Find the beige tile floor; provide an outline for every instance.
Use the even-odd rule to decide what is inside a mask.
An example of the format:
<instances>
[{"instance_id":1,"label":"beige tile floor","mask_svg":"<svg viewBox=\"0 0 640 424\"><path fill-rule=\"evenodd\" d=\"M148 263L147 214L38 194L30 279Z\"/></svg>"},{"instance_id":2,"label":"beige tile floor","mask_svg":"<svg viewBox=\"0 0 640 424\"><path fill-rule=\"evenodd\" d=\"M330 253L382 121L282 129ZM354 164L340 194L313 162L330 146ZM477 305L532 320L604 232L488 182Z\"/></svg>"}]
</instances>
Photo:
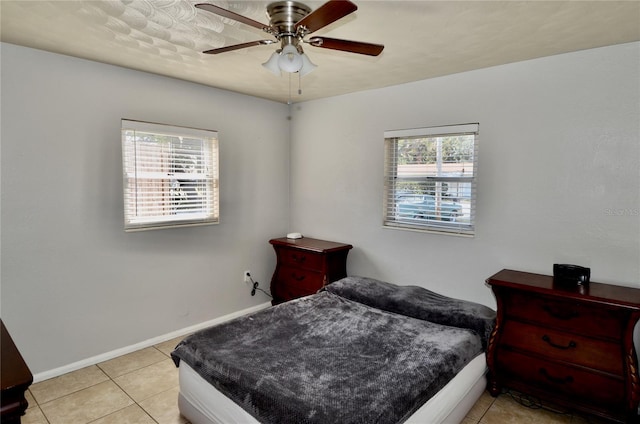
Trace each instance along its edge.
<instances>
[{"instance_id":1,"label":"beige tile floor","mask_svg":"<svg viewBox=\"0 0 640 424\"><path fill-rule=\"evenodd\" d=\"M32 385L27 394L29 405L26 415L21 419L24 424L189 424L179 413L177 405L178 389L178 372L169 355L180 339L174 339L169 341ZM485 392L461 424L572 424L601 423L597 419L574 416L570 414L556 413L546 409L533 409L524 406L507 393L494 398Z\"/></svg>"}]
</instances>

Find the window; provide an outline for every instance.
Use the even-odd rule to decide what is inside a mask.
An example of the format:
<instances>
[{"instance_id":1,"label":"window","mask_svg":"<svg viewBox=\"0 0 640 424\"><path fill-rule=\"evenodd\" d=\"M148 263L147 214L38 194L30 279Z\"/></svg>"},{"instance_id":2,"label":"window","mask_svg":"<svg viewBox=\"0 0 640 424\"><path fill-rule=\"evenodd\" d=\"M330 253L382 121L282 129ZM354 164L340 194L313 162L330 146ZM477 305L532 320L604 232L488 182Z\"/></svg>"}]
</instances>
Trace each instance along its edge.
<instances>
[{"instance_id":1,"label":"window","mask_svg":"<svg viewBox=\"0 0 640 424\"><path fill-rule=\"evenodd\" d=\"M213 224L219 223L218 143L217 132L122 119L122 145L123 159L125 231L133 231L182 226Z\"/></svg>"},{"instance_id":2,"label":"window","mask_svg":"<svg viewBox=\"0 0 640 424\"><path fill-rule=\"evenodd\" d=\"M478 136L479 124L463 124L465 125L446 126L405 130L385 131L385 160L384 227L474 235L474 227Z\"/></svg>"}]
</instances>

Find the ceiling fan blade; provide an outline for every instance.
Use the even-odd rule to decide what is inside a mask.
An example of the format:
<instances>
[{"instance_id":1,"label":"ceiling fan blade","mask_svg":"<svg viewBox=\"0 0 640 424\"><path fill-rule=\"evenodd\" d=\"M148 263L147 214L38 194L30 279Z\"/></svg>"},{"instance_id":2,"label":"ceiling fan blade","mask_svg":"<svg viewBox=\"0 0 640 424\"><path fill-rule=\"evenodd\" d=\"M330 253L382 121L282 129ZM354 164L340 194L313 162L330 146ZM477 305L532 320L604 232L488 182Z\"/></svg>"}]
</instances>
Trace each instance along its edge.
<instances>
[{"instance_id":1,"label":"ceiling fan blade","mask_svg":"<svg viewBox=\"0 0 640 424\"><path fill-rule=\"evenodd\" d=\"M275 40L259 40L255 41L249 42L217 48L204 51L203 53L208 54L217 54L244 48L261 45L266 45L275 43Z\"/></svg>"},{"instance_id":2,"label":"ceiling fan blade","mask_svg":"<svg viewBox=\"0 0 640 424\"><path fill-rule=\"evenodd\" d=\"M323 37L312 37L307 42L313 46L318 47L355 53L373 56L377 56L384 50L384 45L369 43L338 39Z\"/></svg>"},{"instance_id":3,"label":"ceiling fan blade","mask_svg":"<svg viewBox=\"0 0 640 424\"><path fill-rule=\"evenodd\" d=\"M340 19L357 10L357 6L353 3L347 0L331 0L312 12L296 23L295 28L297 29L303 26L306 28L308 33L316 31Z\"/></svg>"},{"instance_id":4,"label":"ceiling fan blade","mask_svg":"<svg viewBox=\"0 0 640 424\"><path fill-rule=\"evenodd\" d=\"M204 3L200 3L195 5L195 7L218 15L227 18L231 19L262 30L266 30L269 26L259 22L223 8L216 6L212 4Z\"/></svg>"}]
</instances>

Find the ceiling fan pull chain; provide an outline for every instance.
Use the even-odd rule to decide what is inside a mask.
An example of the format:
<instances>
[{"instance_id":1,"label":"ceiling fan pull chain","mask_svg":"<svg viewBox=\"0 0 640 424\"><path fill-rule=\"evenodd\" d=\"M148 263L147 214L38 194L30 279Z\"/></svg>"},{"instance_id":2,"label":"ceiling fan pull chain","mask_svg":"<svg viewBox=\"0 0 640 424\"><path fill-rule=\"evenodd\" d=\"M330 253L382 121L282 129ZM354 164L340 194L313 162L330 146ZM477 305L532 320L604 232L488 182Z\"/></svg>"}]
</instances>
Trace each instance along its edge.
<instances>
[{"instance_id":1,"label":"ceiling fan pull chain","mask_svg":"<svg viewBox=\"0 0 640 424\"><path fill-rule=\"evenodd\" d=\"M298 86L299 84L298 91L298 95L302 95L301 80L301 74L302 73L298 72Z\"/></svg>"},{"instance_id":2,"label":"ceiling fan pull chain","mask_svg":"<svg viewBox=\"0 0 640 424\"><path fill-rule=\"evenodd\" d=\"M291 93L291 73L288 73L289 83L289 96L287 104L290 105L292 104Z\"/></svg>"}]
</instances>

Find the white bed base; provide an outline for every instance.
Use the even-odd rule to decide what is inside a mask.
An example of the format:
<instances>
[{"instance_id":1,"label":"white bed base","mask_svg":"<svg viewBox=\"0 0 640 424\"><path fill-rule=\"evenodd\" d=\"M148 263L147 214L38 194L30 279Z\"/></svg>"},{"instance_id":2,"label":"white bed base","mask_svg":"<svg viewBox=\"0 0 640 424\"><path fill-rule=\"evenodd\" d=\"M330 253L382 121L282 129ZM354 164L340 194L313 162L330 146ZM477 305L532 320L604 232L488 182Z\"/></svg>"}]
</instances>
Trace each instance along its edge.
<instances>
[{"instance_id":1,"label":"white bed base","mask_svg":"<svg viewBox=\"0 0 640 424\"><path fill-rule=\"evenodd\" d=\"M442 389L414 413L406 422L410 424L457 424L461 422L486 388L486 358L484 353L476 357L464 368ZM179 368L179 376L180 390L178 402L180 413L193 424L260 424L257 420L201 377L185 363L181 362Z\"/></svg>"}]
</instances>

